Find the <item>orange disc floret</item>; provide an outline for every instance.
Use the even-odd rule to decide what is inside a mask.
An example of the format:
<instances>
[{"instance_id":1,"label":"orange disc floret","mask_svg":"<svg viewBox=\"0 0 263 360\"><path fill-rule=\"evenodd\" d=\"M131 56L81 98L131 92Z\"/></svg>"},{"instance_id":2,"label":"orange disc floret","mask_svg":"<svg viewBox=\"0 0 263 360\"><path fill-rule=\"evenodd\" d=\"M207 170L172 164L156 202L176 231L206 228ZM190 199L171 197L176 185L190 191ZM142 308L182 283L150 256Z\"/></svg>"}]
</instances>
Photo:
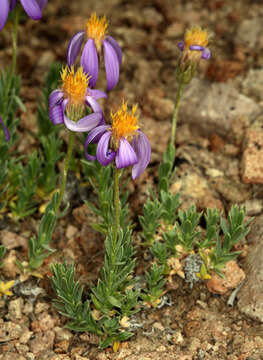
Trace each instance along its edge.
<instances>
[{"instance_id":1,"label":"orange disc floret","mask_svg":"<svg viewBox=\"0 0 263 360\"><path fill-rule=\"evenodd\" d=\"M199 27L200 26L196 26L191 29L188 29L185 34L184 39L184 43L186 48L188 48L192 45L198 45L204 47L206 47L208 44L208 34L207 30L204 30Z\"/></svg>"},{"instance_id":2,"label":"orange disc floret","mask_svg":"<svg viewBox=\"0 0 263 360\"><path fill-rule=\"evenodd\" d=\"M137 124L137 118L135 114L137 107L136 105L133 106L130 112L128 112L127 107L127 103L123 102L122 106L119 110L114 113L111 113L112 125L111 129L112 131L113 137L116 143L118 143L121 137L125 137L133 136L135 132L140 128Z\"/></svg>"},{"instance_id":3,"label":"orange disc floret","mask_svg":"<svg viewBox=\"0 0 263 360\"><path fill-rule=\"evenodd\" d=\"M86 33L88 38L94 39L96 47L97 47L98 51L101 47L102 40L104 39L107 31L108 24L106 20L106 17L104 16L100 18L96 16L96 13L93 13L89 19L86 25Z\"/></svg>"},{"instance_id":4,"label":"orange disc floret","mask_svg":"<svg viewBox=\"0 0 263 360\"><path fill-rule=\"evenodd\" d=\"M89 76L83 72L83 70L81 66L75 73L74 68L74 67L69 68L67 65L62 71L61 73L62 85L62 89L65 94L65 96L69 101L70 104L75 105L80 105L84 104L85 100L86 91L89 83Z\"/></svg>"}]
</instances>

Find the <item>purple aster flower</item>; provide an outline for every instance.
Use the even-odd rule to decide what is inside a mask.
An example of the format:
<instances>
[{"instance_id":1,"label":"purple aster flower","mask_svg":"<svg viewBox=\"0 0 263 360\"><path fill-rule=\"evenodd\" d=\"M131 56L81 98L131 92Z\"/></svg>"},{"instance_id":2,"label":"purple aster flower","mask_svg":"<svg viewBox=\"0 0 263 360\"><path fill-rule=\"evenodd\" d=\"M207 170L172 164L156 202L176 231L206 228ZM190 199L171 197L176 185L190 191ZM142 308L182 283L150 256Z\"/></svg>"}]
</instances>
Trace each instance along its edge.
<instances>
[{"instance_id":1,"label":"purple aster flower","mask_svg":"<svg viewBox=\"0 0 263 360\"><path fill-rule=\"evenodd\" d=\"M81 31L75 34L69 43L67 51L67 62L68 66L72 66L74 63L79 53L86 34L86 41L81 56L80 63L86 73L87 73L91 76L90 83L90 87L95 87L98 78L99 66L99 60L103 47L107 84L107 90L110 90L116 86L119 78L119 68L122 61L122 52L117 42L110 36L106 36L107 24L105 16L97 19L96 14L93 14L87 23L86 27L86 31Z\"/></svg>"},{"instance_id":2,"label":"purple aster flower","mask_svg":"<svg viewBox=\"0 0 263 360\"><path fill-rule=\"evenodd\" d=\"M178 43L178 48L183 52L188 54L188 58L191 59L196 60L203 59L207 60L211 58L211 54L210 50L206 47L208 43L208 34L206 30L202 30L200 27L196 26L191 29L186 31L184 38L184 39L185 40Z\"/></svg>"},{"instance_id":3,"label":"purple aster flower","mask_svg":"<svg viewBox=\"0 0 263 360\"><path fill-rule=\"evenodd\" d=\"M48 0L20 0L20 2L28 16L33 20L37 20L41 19L42 15L42 11L45 6L46 5ZM1 31L5 24L8 17L9 12L13 10L17 2L17 0L1 0L0 21L0 29Z\"/></svg>"},{"instance_id":4,"label":"purple aster flower","mask_svg":"<svg viewBox=\"0 0 263 360\"><path fill-rule=\"evenodd\" d=\"M136 106L133 106L131 114L127 110L127 104L123 103L122 107L115 113L111 113L112 121L112 125L102 125L97 127L90 132L87 138L84 146L86 159L93 161L96 159L105 167L115 159L116 167L120 169L125 167L132 166L132 178L135 179L139 177L145 169L149 163L151 155L151 147L147 138L137 125L137 117L135 116ZM91 143L97 143L96 157L87 153L87 146ZM126 137L130 137L132 140L130 144Z\"/></svg>"},{"instance_id":5,"label":"purple aster flower","mask_svg":"<svg viewBox=\"0 0 263 360\"><path fill-rule=\"evenodd\" d=\"M73 66L70 70L66 65L61 74L62 82L62 88L54 90L50 95L49 100L49 112L50 118L54 125L60 124L64 123L69 130L76 132L86 132L101 124L104 124L104 121L101 107L96 100L103 97L108 97L105 93L99 90L93 90L88 88L89 78L83 71L81 67L75 72ZM91 114L82 118L76 122L68 118L66 109L72 109L72 105L76 112L82 113L84 109L85 104L91 107L94 112Z\"/></svg>"},{"instance_id":6,"label":"purple aster flower","mask_svg":"<svg viewBox=\"0 0 263 360\"><path fill-rule=\"evenodd\" d=\"M0 118L0 123L2 127L4 132L6 142L7 140L8 142L10 138L10 134L1 117Z\"/></svg>"}]
</instances>

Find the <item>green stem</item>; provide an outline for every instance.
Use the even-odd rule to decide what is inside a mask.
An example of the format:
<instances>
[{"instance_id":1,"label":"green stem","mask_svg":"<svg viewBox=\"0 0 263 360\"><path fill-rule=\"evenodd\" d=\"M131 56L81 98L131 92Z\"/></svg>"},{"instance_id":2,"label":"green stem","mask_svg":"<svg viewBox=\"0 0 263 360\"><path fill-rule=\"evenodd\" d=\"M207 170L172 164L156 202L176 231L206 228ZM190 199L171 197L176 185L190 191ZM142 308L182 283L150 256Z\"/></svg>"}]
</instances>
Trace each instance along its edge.
<instances>
[{"instance_id":1,"label":"green stem","mask_svg":"<svg viewBox=\"0 0 263 360\"><path fill-rule=\"evenodd\" d=\"M68 147L68 149L66 157L64 161L63 173L62 174L61 181L60 192L56 210L58 211L62 201L65 192L67 175L71 158L72 156L73 149L75 136L75 132L72 132L70 131Z\"/></svg>"},{"instance_id":2,"label":"green stem","mask_svg":"<svg viewBox=\"0 0 263 360\"><path fill-rule=\"evenodd\" d=\"M119 180L120 172L114 165L113 173L114 171L114 213L115 217L114 219L113 238L113 246L114 252L116 246L119 229L120 221L120 215L119 196Z\"/></svg>"},{"instance_id":3,"label":"green stem","mask_svg":"<svg viewBox=\"0 0 263 360\"><path fill-rule=\"evenodd\" d=\"M176 130L177 123L177 119L179 107L183 91L184 87L184 83L180 81L177 93L176 101L175 106L172 123L171 135L170 144L174 146Z\"/></svg>"},{"instance_id":4,"label":"green stem","mask_svg":"<svg viewBox=\"0 0 263 360\"><path fill-rule=\"evenodd\" d=\"M12 56L12 60L11 73L12 77L13 77L16 71L17 53L17 38L19 19L20 11L19 6L16 6L15 10L15 14L13 30L12 35L12 51L13 49Z\"/></svg>"}]
</instances>

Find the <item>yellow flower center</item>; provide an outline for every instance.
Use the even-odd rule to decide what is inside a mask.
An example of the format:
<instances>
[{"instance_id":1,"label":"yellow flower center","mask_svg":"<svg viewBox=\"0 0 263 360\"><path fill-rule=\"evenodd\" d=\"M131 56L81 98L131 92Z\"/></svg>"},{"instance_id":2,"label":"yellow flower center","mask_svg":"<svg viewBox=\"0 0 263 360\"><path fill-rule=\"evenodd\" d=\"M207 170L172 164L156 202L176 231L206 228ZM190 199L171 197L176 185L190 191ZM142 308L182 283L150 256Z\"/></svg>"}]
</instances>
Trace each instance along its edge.
<instances>
[{"instance_id":1,"label":"yellow flower center","mask_svg":"<svg viewBox=\"0 0 263 360\"><path fill-rule=\"evenodd\" d=\"M86 33L88 38L90 38L94 39L97 50L100 51L102 41L106 35L108 24L104 15L103 17L99 18L98 19L95 12L90 18L87 23L86 26Z\"/></svg>"},{"instance_id":2,"label":"yellow flower center","mask_svg":"<svg viewBox=\"0 0 263 360\"><path fill-rule=\"evenodd\" d=\"M86 90L88 86L89 80L89 76L83 72L83 70L81 66L75 73L74 68L74 67L69 68L67 65L62 71L61 73L62 85L62 89L69 101L70 105L80 105L84 104L86 92Z\"/></svg>"},{"instance_id":3,"label":"yellow flower center","mask_svg":"<svg viewBox=\"0 0 263 360\"><path fill-rule=\"evenodd\" d=\"M200 27L196 26L191 29L187 30L184 37L184 43L186 48L188 48L192 45L197 45L201 46L206 47L208 43L208 34L207 30L202 30Z\"/></svg>"},{"instance_id":4,"label":"yellow flower center","mask_svg":"<svg viewBox=\"0 0 263 360\"><path fill-rule=\"evenodd\" d=\"M128 112L127 107L127 103L123 102L122 106L117 112L113 113L111 113L112 123L112 128L111 128L115 144L119 145L118 144L121 137L126 137L134 135L135 131L140 127L137 124L137 118L135 114L137 107L136 105L133 106L131 112Z\"/></svg>"}]
</instances>

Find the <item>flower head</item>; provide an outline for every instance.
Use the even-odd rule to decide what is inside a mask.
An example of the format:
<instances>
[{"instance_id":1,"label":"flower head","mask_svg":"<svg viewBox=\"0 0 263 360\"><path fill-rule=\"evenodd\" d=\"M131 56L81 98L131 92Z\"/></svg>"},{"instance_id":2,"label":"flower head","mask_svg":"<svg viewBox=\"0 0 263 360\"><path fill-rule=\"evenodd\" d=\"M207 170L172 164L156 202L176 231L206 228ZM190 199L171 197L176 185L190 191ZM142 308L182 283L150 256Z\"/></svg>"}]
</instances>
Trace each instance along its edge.
<instances>
[{"instance_id":1,"label":"flower head","mask_svg":"<svg viewBox=\"0 0 263 360\"><path fill-rule=\"evenodd\" d=\"M5 283L2 280L0 283L0 299L2 295L11 296L14 294L9 290L14 284L16 282L13 280L10 281Z\"/></svg>"},{"instance_id":2,"label":"flower head","mask_svg":"<svg viewBox=\"0 0 263 360\"><path fill-rule=\"evenodd\" d=\"M127 104L123 102L122 107L114 113L111 113L112 125L102 125L97 127L89 133L85 143L85 155L87 159L92 161L96 159L105 167L115 159L116 167L120 169L125 167L132 166L132 178L134 179L138 178L148 165L151 155L151 147L147 138L137 124L137 118L135 114L136 110L136 106L133 106L131 112L128 111ZM89 155L87 152L87 146L91 143L97 143L96 156ZM131 140L131 143L127 140Z\"/></svg>"},{"instance_id":3,"label":"flower head","mask_svg":"<svg viewBox=\"0 0 263 360\"><path fill-rule=\"evenodd\" d=\"M197 61L201 59L209 60L207 59L209 59L211 55L210 50L206 47L208 44L208 34L207 30L204 30L198 26L196 26L191 29L187 30L184 37L184 41L179 42L178 45L179 49L184 53L183 57L187 57L190 60Z\"/></svg>"},{"instance_id":4,"label":"flower head","mask_svg":"<svg viewBox=\"0 0 263 360\"><path fill-rule=\"evenodd\" d=\"M89 83L89 79L88 75L84 73L82 67L78 68L78 69L75 73L74 68L75 67L68 68L67 66L62 70L61 74L62 84L62 90L67 98L70 104L75 105L81 105L85 103L85 101L86 91Z\"/></svg>"},{"instance_id":5,"label":"flower head","mask_svg":"<svg viewBox=\"0 0 263 360\"><path fill-rule=\"evenodd\" d=\"M128 112L127 107L127 103L123 102L122 107L116 112L115 113L111 112L112 125L111 130L112 128L112 136L116 145L118 146L119 142L122 137L126 138L130 136L133 136L135 133L139 128L137 124L137 118L135 114L137 107L136 105L133 106L131 112Z\"/></svg>"},{"instance_id":6,"label":"flower head","mask_svg":"<svg viewBox=\"0 0 263 360\"><path fill-rule=\"evenodd\" d=\"M69 43L67 51L67 62L68 66L72 66L75 62L85 39L85 44L80 59L80 63L86 73L87 73L91 76L90 83L91 88L95 86L98 78L99 66L99 61L103 52L107 82L107 90L111 90L117 84L119 77L119 67L122 61L122 52L117 42L112 37L107 35L108 24L105 17L98 18L94 12L87 22L86 27L86 31L80 31L73 36Z\"/></svg>"},{"instance_id":7,"label":"flower head","mask_svg":"<svg viewBox=\"0 0 263 360\"><path fill-rule=\"evenodd\" d=\"M105 37L107 30L108 24L104 15L103 17L99 18L98 19L95 12L90 18L87 23L86 26L86 32L87 38L90 38L94 40L96 47L99 51L100 53L102 41L106 38Z\"/></svg>"},{"instance_id":8,"label":"flower head","mask_svg":"<svg viewBox=\"0 0 263 360\"><path fill-rule=\"evenodd\" d=\"M7 140L8 142L10 138L10 134L1 117L0 118L0 123L2 127L4 132L6 142Z\"/></svg>"},{"instance_id":9,"label":"flower head","mask_svg":"<svg viewBox=\"0 0 263 360\"><path fill-rule=\"evenodd\" d=\"M46 5L48 0L20 0L20 2L28 16L33 20L37 20L41 19L42 15L42 11L43 9ZM8 17L9 12L13 10L17 2L17 0L1 0L0 22L0 29L1 31L5 24Z\"/></svg>"},{"instance_id":10,"label":"flower head","mask_svg":"<svg viewBox=\"0 0 263 360\"><path fill-rule=\"evenodd\" d=\"M103 97L107 97L106 94L99 90L92 90L88 88L89 80L89 76L83 72L81 67L75 72L74 68L65 67L61 73L62 84L61 89L56 89L50 94L49 101L49 112L50 118L54 125L60 124L64 123L69 130L77 132L85 132L90 130L101 123L103 123L103 116L101 107L96 100ZM93 110L92 114L82 117L85 105L87 105ZM81 118L78 121L69 119L69 117L72 113L79 114Z\"/></svg>"}]
</instances>

